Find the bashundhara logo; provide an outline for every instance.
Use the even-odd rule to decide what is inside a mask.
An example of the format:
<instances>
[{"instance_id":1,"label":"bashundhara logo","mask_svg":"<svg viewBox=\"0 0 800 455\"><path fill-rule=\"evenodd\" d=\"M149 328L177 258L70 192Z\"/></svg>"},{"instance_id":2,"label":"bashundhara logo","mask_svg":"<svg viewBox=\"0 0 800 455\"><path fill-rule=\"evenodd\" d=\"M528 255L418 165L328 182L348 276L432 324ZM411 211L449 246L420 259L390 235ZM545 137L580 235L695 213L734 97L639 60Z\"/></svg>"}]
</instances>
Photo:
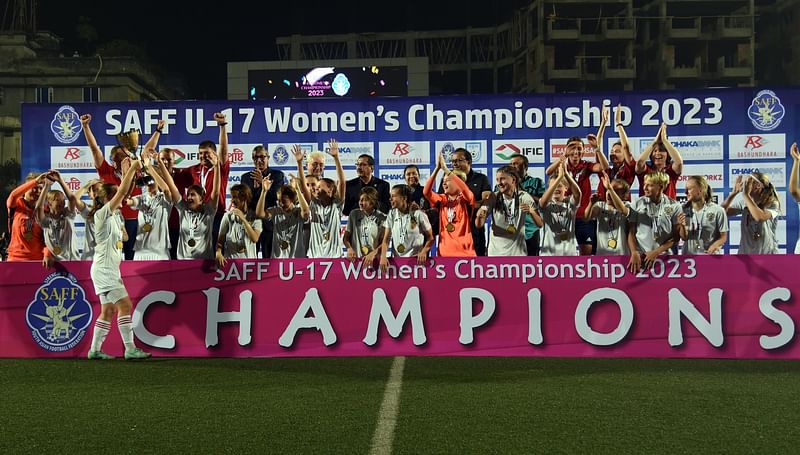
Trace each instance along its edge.
<instances>
[{"instance_id":1,"label":"bashundhara logo","mask_svg":"<svg viewBox=\"0 0 800 455\"><path fill-rule=\"evenodd\" d=\"M43 349L53 352L63 352L72 349L81 341L92 321L92 307L86 299L85 291L72 274L53 273L47 277L43 283L37 290L33 299L28 306L26 312L26 320L34 340Z\"/></svg>"}]
</instances>

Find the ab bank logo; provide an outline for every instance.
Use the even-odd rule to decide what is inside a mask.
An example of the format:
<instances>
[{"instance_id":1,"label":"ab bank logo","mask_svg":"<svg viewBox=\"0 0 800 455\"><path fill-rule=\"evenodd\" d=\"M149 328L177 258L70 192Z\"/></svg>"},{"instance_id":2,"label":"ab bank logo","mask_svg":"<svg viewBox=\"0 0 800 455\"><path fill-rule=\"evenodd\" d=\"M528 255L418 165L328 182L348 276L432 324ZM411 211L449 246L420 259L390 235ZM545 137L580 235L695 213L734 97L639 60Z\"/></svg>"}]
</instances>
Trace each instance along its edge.
<instances>
[{"instance_id":1,"label":"ab bank logo","mask_svg":"<svg viewBox=\"0 0 800 455\"><path fill-rule=\"evenodd\" d=\"M51 130L57 140L61 143L68 144L74 142L79 136L82 131L82 127L77 112L70 105L65 105L60 107L50 124Z\"/></svg>"},{"instance_id":2,"label":"ab bank logo","mask_svg":"<svg viewBox=\"0 0 800 455\"><path fill-rule=\"evenodd\" d=\"M274 162L278 165L283 165L288 162L289 156L287 149L282 145L278 145L275 149L272 156Z\"/></svg>"},{"instance_id":3,"label":"ab bank logo","mask_svg":"<svg viewBox=\"0 0 800 455\"><path fill-rule=\"evenodd\" d=\"M33 300L28 306L26 312L26 320L34 340L43 349L53 352L63 352L72 349L82 340L93 318L91 306L86 299L85 292L76 279L72 274L53 273L46 278L42 286L37 289Z\"/></svg>"},{"instance_id":4,"label":"ab bank logo","mask_svg":"<svg viewBox=\"0 0 800 455\"><path fill-rule=\"evenodd\" d=\"M775 129L780 123L785 114L785 110L776 94L769 90L762 90L756 95L748 109L747 114L754 126L758 129L764 131L769 131Z\"/></svg>"},{"instance_id":5,"label":"ab bank logo","mask_svg":"<svg viewBox=\"0 0 800 455\"><path fill-rule=\"evenodd\" d=\"M396 143L396 144L392 153L393 155L404 156L409 154L413 149L408 143Z\"/></svg>"}]
</instances>

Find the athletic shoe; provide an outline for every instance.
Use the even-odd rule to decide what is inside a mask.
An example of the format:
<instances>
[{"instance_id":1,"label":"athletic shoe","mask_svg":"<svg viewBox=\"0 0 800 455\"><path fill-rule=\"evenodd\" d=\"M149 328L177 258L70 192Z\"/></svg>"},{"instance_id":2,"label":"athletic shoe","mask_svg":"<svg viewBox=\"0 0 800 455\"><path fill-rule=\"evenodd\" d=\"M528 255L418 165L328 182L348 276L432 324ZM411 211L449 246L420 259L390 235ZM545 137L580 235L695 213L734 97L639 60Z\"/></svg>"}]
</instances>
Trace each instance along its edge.
<instances>
[{"instance_id":1,"label":"athletic shoe","mask_svg":"<svg viewBox=\"0 0 800 455\"><path fill-rule=\"evenodd\" d=\"M149 353L145 352L138 348L131 350L126 350L124 356L125 360L132 360L147 359L152 355Z\"/></svg>"},{"instance_id":2,"label":"athletic shoe","mask_svg":"<svg viewBox=\"0 0 800 455\"><path fill-rule=\"evenodd\" d=\"M116 358L101 351L89 351L88 354L87 358L93 360L112 360Z\"/></svg>"}]
</instances>

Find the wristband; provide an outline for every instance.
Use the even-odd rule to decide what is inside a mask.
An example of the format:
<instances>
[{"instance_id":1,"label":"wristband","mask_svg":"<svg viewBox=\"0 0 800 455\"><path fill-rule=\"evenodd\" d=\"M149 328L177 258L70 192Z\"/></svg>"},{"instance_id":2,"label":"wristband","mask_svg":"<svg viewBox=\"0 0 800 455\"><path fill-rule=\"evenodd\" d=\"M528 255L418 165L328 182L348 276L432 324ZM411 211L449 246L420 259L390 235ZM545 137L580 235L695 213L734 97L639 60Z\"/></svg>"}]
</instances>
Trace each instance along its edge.
<instances>
[{"instance_id":1,"label":"wristband","mask_svg":"<svg viewBox=\"0 0 800 455\"><path fill-rule=\"evenodd\" d=\"M163 134L163 128L157 128L158 129L154 130L160 134Z\"/></svg>"}]
</instances>

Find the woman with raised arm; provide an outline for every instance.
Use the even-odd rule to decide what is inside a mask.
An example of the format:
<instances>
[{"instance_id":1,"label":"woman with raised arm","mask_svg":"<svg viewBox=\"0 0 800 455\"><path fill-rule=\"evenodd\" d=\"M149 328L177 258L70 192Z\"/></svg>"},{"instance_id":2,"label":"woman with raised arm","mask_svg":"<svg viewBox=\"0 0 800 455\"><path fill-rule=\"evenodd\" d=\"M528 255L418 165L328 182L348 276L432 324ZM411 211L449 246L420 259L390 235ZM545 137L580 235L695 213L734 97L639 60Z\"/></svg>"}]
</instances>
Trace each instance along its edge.
<instances>
[{"instance_id":1,"label":"woman with raised arm","mask_svg":"<svg viewBox=\"0 0 800 455\"><path fill-rule=\"evenodd\" d=\"M423 188L423 195L432 207L438 207L439 232L438 255L445 257L453 257L476 256L473 240L470 218L470 210L475 202L475 197L466 183L466 175L461 171L449 171L443 153L439 151L436 167ZM442 184L443 194L433 193L433 185L440 170L444 172Z\"/></svg>"},{"instance_id":2,"label":"woman with raised arm","mask_svg":"<svg viewBox=\"0 0 800 455\"><path fill-rule=\"evenodd\" d=\"M578 255L578 246L576 238L576 214L582 199L582 191L564 163L559 168L556 177L551 179L545 192L539 201L539 213L535 215L533 211L534 221L542 227L542 245L540 251L540 256L573 256Z\"/></svg>"},{"instance_id":3,"label":"woman with raised arm","mask_svg":"<svg viewBox=\"0 0 800 455\"><path fill-rule=\"evenodd\" d=\"M249 258L253 259L258 257L257 250L258 242L262 229L262 221L253 212L248 209L252 197L252 193L249 187L243 184L236 184L231 189L231 208L222 218L216 249L216 262L219 267L223 267L226 259L244 259Z\"/></svg>"},{"instance_id":4,"label":"woman with raised arm","mask_svg":"<svg viewBox=\"0 0 800 455\"><path fill-rule=\"evenodd\" d=\"M398 184L391 189L390 196L391 208L385 222L384 234L380 254L380 269L386 271L388 267L388 258L389 244L391 239L392 253L393 257L417 257L417 265L424 265L433 244L433 234L428 218L424 211L412 209L413 190L407 184Z\"/></svg>"},{"instance_id":5,"label":"woman with raised arm","mask_svg":"<svg viewBox=\"0 0 800 455\"><path fill-rule=\"evenodd\" d=\"M96 244L93 219L90 215L92 207L96 204L95 199L100 190L103 182L99 179L92 179L80 188L75 194L77 210L84 220L84 236L83 249L81 253L81 260L92 260ZM92 202L89 205L81 200L84 193L86 193Z\"/></svg>"},{"instance_id":6,"label":"woman with raised arm","mask_svg":"<svg viewBox=\"0 0 800 455\"><path fill-rule=\"evenodd\" d=\"M91 345L88 355L89 359L105 360L115 358L102 351L102 345L111 327L111 322L116 312L118 328L125 348L124 356L126 360L144 359L151 356L135 346L131 315L133 305L122 280L120 269L123 253L123 244L127 235L120 209L122 203L129 191L136 173L141 167L141 161L135 160L125 166L126 170L119 186L107 183L102 186L98 195L99 204L92 207L97 244L90 272L95 291L100 300L101 310L95 323Z\"/></svg>"},{"instance_id":7,"label":"woman with raised arm","mask_svg":"<svg viewBox=\"0 0 800 455\"><path fill-rule=\"evenodd\" d=\"M604 188L605 200L601 201L598 193L592 195L591 202L585 212L585 219L597 219L597 236L598 242L596 255L630 255L627 237L627 219L631 205L627 200L630 196L628 183L622 179L616 179L610 182L606 176L602 176L600 187Z\"/></svg>"},{"instance_id":8,"label":"woman with raised arm","mask_svg":"<svg viewBox=\"0 0 800 455\"><path fill-rule=\"evenodd\" d=\"M364 264L371 264L380 251L386 215L378 210L379 198L378 191L373 187L365 186L360 190L359 201L359 208L351 210L343 239L347 253L347 257L352 263L357 258L363 258Z\"/></svg>"},{"instance_id":9,"label":"woman with raised arm","mask_svg":"<svg viewBox=\"0 0 800 455\"><path fill-rule=\"evenodd\" d=\"M308 258L341 258L345 249L340 232L342 214L345 198L345 175L339 158L338 143L333 138L329 142L329 153L333 158L336 168L338 182L324 177L317 182L316 194L312 194L307 187L302 165L304 154L299 145L294 145L292 150L297 162L299 185L304 197L308 200L311 217L310 224L311 224L308 251Z\"/></svg>"},{"instance_id":10,"label":"woman with raised arm","mask_svg":"<svg viewBox=\"0 0 800 455\"><path fill-rule=\"evenodd\" d=\"M27 176L26 182L14 189L7 199L10 238L7 261L28 261L32 260L41 261L45 267L49 267L54 261L52 254L47 248L44 241L42 229L36 220L35 205L41 194L43 185L47 179L48 173L46 172L39 175L32 173Z\"/></svg>"},{"instance_id":11,"label":"woman with raised arm","mask_svg":"<svg viewBox=\"0 0 800 455\"><path fill-rule=\"evenodd\" d=\"M738 254L775 254L779 252L776 231L778 218L781 214L779 199L774 186L765 174L759 172L755 172L745 177L741 176L737 177L734 189L728 196L722 205L728 216L742 215L740 226L741 232Z\"/></svg>"},{"instance_id":12,"label":"woman with raised arm","mask_svg":"<svg viewBox=\"0 0 800 455\"><path fill-rule=\"evenodd\" d=\"M790 151L793 161L789 183L789 191L796 202L800 203L800 185L798 181L800 177L800 152L796 142L791 145ZM800 254L800 237L799 237L794 250L795 254Z\"/></svg>"},{"instance_id":13,"label":"woman with raised arm","mask_svg":"<svg viewBox=\"0 0 800 455\"><path fill-rule=\"evenodd\" d=\"M677 198L677 182L683 170L683 160L681 155L677 149L672 145L667 136L667 128L666 124L662 123L652 143L646 147L636 163L635 171L639 179L640 187L639 192L640 196L645 196L644 183L644 177L655 172L662 172L669 178L663 192L668 197L673 200Z\"/></svg>"},{"instance_id":14,"label":"woman with raised arm","mask_svg":"<svg viewBox=\"0 0 800 455\"><path fill-rule=\"evenodd\" d=\"M170 260L169 216L173 206L173 200L180 199L180 194L169 172L161 160L156 159L156 167L152 161L157 155L155 150L147 148L142 153L142 159L144 166L151 178L148 183L146 191L139 195L127 199L127 205L138 211L138 225L136 241L134 248L134 260Z\"/></svg>"},{"instance_id":15,"label":"woman with raised arm","mask_svg":"<svg viewBox=\"0 0 800 455\"><path fill-rule=\"evenodd\" d=\"M491 213L491 226L488 251L488 256L527 256L527 251L524 228L525 216L534 211L534 200L530 195L519 188L520 176L514 167L507 165L498 169L496 173L496 184L497 192L492 192L478 212L476 218L476 227L485 225L488 214Z\"/></svg>"},{"instance_id":16,"label":"woman with raised arm","mask_svg":"<svg viewBox=\"0 0 800 455\"><path fill-rule=\"evenodd\" d=\"M173 194L173 202L177 204L180 221L179 243L177 253L179 259L214 259L213 221L217 210L220 193L220 164L215 154L209 152L208 156L213 168L213 181L212 190L209 200L204 202L205 191L202 186L195 184L188 187L185 200L180 200L180 194L177 198Z\"/></svg>"},{"instance_id":17,"label":"woman with raised arm","mask_svg":"<svg viewBox=\"0 0 800 455\"><path fill-rule=\"evenodd\" d=\"M272 258L306 258L306 245L303 232L304 226L310 219L310 213L308 205L302 191L299 190L300 180L290 175L290 184L281 186L277 194L278 206L265 209L265 192L262 192L256 207L256 217L265 218L273 220L273 227ZM272 184L271 176L267 176L261 181L265 188Z\"/></svg>"},{"instance_id":18,"label":"woman with raised arm","mask_svg":"<svg viewBox=\"0 0 800 455\"><path fill-rule=\"evenodd\" d=\"M629 189L635 179L636 175L635 169L636 161L631 154L629 144L628 137L622 124L622 106L620 103L615 111L615 127L619 136L619 140L613 144L609 153L609 160L610 167L603 171L608 178L609 183L617 179L623 180L627 185ZM606 201L606 189L601 183L597 189L600 201ZM628 194L626 200L630 200L630 194L628 189ZM600 244L598 242L598 252L600 248ZM627 246L627 241L623 242Z\"/></svg>"},{"instance_id":19,"label":"woman with raised arm","mask_svg":"<svg viewBox=\"0 0 800 455\"><path fill-rule=\"evenodd\" d=\"M73 192L69 189L58 171L52 170L48 173L46 191L41 192L36 205L36 218L43 230L45 243L56 261L80 260L80 256L78 250L74 224L77 207L77 200ZM63 191L51 190L50 187L54 181L59 183Z\"/></svg>"}]
</instances>

